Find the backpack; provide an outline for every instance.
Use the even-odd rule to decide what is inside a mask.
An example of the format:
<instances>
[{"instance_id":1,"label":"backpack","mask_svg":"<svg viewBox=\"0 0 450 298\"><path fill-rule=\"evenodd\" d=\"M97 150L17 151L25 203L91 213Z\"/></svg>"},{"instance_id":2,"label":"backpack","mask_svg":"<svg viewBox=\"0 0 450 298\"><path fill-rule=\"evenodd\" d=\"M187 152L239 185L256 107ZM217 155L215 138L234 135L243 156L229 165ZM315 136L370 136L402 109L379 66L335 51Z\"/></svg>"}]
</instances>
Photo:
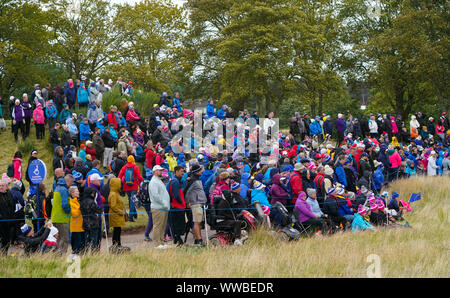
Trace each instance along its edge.
<instances>
[{"instance_id":1,"label":"backpack","mask_svg":"<svg viewBox=\"0 0 450 298\"><path fill-rule=\"evenodd\" d=\"M115 172L115 168L116 160L112 160L110 164L110 170L111 172Z\"/></svg>"},{"instance_id":2,"label":"backpack","mask_svg":"<svg viewBox=\"0 0 450 298\"><path fill-rule=\"evenodd\" d=\"M7 175L8 177L13 178L14 176L14 167L12 163L8 165L7 171Z\"/></svg>"},{"instance_id":3,"label":"backpack","mask_svg":"<svg viewBox=\"0 0 450 298\"><path fill-rule=\"evenodd\" d=\"M138 197L139 202L143 205L145 204L149 204L151 203L149 194L148 190L149 182L150 181L146 180L143 182L142 183L137 195Z\"/></svg>"},{"instance_id":4,"label":"backpack","mask_svg":"<svg viewBox=\"0 0 450 298\"><path fill-rule=\"evenodd\" d=\"M134 169L133 167L129 167L125 170L124 177L124 183L129 186L133 186L134 184Z\"/></svg>"},{"instance_id":5,"label":"backpack","mask_svg":"<svg viewBox=\"0 0 450 298\"><path fill-rule=\"evenodd\" d=\"M291 182L292 177L299 174L294 173L290 175L286 184L287 186L287 190L289 195L289 199L292 199L293 197L292 189L291 185L290 181Z\"/></svg>"},{"instance_id":6,"label":"backpack","mask_svg":"<svg viewBox=\"0 0 450 298\"><path fill-rule=\"evenodd\" d=\"M325 194L324 181L325 177L323 176L317 175L315 179L314 180L314 186L317 192L317 195L318 201L323 201L324 199Z\"/></svg>"}]
</instances>

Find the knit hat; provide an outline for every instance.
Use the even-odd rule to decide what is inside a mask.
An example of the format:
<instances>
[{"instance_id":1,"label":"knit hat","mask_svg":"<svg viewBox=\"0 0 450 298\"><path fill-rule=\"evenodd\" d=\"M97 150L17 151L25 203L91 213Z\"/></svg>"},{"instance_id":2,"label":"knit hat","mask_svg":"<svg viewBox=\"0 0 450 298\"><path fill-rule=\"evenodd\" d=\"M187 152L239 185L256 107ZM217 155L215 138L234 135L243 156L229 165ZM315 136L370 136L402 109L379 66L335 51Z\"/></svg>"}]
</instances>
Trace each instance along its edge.
<instances>
[{"instance_id":1,"label":"knit hat","mask_svg":"<svg viewBox=\"0 0 450 298\"><path fill-rule=\"evenodd\" d=\"M233 183L232 183L230 188L231 188L232 191L237 190L240 186L241 185L235 182Z\"/></svg>"},{"instance_id":2,"label":"knit hat","mask_svg":"<svg viewBox=\"0 0 450 298\"><path fill-rule=\"evenodd\" d=\"M258 181L255 181L253 185L253 188L257 190L262 190L265 186L265 185Z\"/></svg>"},{"instance_id":3,"label":"knit hat","mask_svg":"<svg viewBox=\"0 0 450 298\"><path fill-rule=\"evenodd\" d=\"M399 194L395 192L392 192L392 198L396 198L399 197Z\"/></svg>"},{"instance_id":4,"label":"knit hat","mask_svg":"<svg viewBox=\"0 0 450 298\"><path fill-rule=\"evenodd\" d=\"M327 194L330 195L336 192L336 189L332 187L330 189L329 187Z\"/></svg>"},{"instance_id":5,"label":"knit hat","mask_svg":"<svg viewBox=\"0 0 450 298\"><path fill-rule=\"evenodd\" d=\"M255 180L261 182L264 180L264 175L262 174L258 174L255 176Z\"/></svg>"},{"instance_id":6,"label":"knit hat","mask_svg":"<svg viewBox=\"0 0 450 298\"><path fill-rule=\"evenodd\" d=\"M363 205L359 205L358 210L358 214L362 215L366 213L367 211L367 210Z\"/></svg>"},{"instance_id":7,"label":"knit hat","mask_svg":"<svg viewBox=\"0 0 450 298\"><path fill-rule=\"evenodd\" d=\"M134 164L135 162L135 160L133 156L131 155L129 155L127 159L127 162L130 163Z\"/></svg>"},{"instance_id":8,"label":"knit hat","mask_svg":"<svg viewBox=\"0 0 450 298\"><path fill-rule=\"evenodd\" d=\"M325 168L325 175L332 176L334 172L334 170L328 165L326 165Z\"/></svg>"},{"instance_id":9,"label":"knit hat","mask_svg":"<svg viewBox=\"0 0 450 298\"><path fill-rule=\"evenodd\" d=\"M307 188L307 192L308 196L311 196L316 193L316 190L313 188Z\"/></svg>"},{"instance_id":10,"label":"knit hat","mask_svg":"<svg viewBox=\"0 0 450 298\"><path fill-rule=\"evenodd\" d=\"M196 173L201 171L202 170L202 166L201 166L197 164L193 165L190 171L190 173Z\"/></svg>"},{"instance_id":11,"label":"knit hat","mask_svg":"<svg viewBox=\"0 0 450 298\"><path fill-rule=\"evenodd\" d=\"M83 176L80 172L73 170L72 173L75 182L80 181L83 177Z\"/></svg>"},{"instance_id":12,"label":"knit hat","mask_svg":"<svg viewBox=\"0 0 450 298\"><path fill-rule=\"evenodd\" d=\"M376 204L379 210L383 210L385 207L384 203L382 202L384 201L379 200L378 199Z\"/></svg>"},{"instance_id":13,"label":"knit hat","mask_svg":"<svg viewBox=\"0 0 450 298\"><path fill-rule=\"evenodd\" d=\"M27 225L29 224L23 224L25 225L21 226L21 231L24 236L25 236L32 230L31 226Z\"/></svg>"},{"instance_id":14,"label":"knit hat","mask_svg":"<svg viewBox=\"0 0 450 298\"><path fill-rule=\"evenodd\" d=\"M306 193L303 191L299 193L298 198L299 199L300 199L306 196Z\"/></svg>"},{"instance_id":15,"label":"knit hat","mask_svg":"<svg viewBox=\"0 0 450 298\"><path fill-rule=\"evenodd\" d=\"M86 147L86 145L85 144L81 144L80 147L80 149L85 149Z\"/></svg>"},{"instance_id":16,"label":"knit hat","mask_svg":"<svg viewBox=\"0 0 450 298\"><path fill-rule=\"evenodd\" d=\"M371 203L370 208L371 211L374 211L378 209L378 208L377 204L373 203Z\"/></svg>"}]
</instances>

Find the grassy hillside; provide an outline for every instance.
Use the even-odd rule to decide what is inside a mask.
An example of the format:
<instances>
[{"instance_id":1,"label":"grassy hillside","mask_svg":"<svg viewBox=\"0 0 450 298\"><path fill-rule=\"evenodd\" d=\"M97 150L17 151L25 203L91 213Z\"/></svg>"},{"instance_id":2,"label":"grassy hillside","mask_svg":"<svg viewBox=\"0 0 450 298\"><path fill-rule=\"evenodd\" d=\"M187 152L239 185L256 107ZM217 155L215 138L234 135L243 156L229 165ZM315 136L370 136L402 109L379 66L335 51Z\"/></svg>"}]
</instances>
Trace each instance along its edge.
<instances>
[{"instance_id":1,"label":"grassy hillside","mask_svg":"<svg viewBox=\"0 0 450 298\"><path fill-rule=\"evenodd\" d=\"M240 277L367 277L373 262L367 258L371 255L378 256L380 277L450 277L449 258L449 206L448 201L450 189L448 177L422 178L399 181L393 184L390 189L399 193L401 199L408 200L411 193L421 191L423 200L413 203L414 212L406 215L406 219L413 228L383 229L355 234L348 232L320 238L302 238L296 242L281 242L269 232L262 231L252 234L245 246L222 248L174 248L163 251L148 249L136 250L127 255L109 255L105 253L82 258L81 269L81 277ZM63 258L47 255L30 258L16 257L5 257L0 259L0 277L65 277L69 263Z\"/></svg>"},{"instance_id":2,"label":"grassy hillside","mask_svg":"<svg viewBox=\"0 0 450 298\"><path fill-rule=\"evenodd\" d=\"M36 140L35 126L31 123L30 135L24 143L19 132L19 142L15 144L14 136L11 132L11 121L7 120L8 129L0 131L0 176L7 171L7 167L12 161L14 155L17 150L21 150L23 155L23 159L22 163L23 167L24 175L27 168L29 158L31 154L31 150L36 149L38 152L38 158L42 160L46 165L47 169L47 176L44 182L47 188L47 192L51 189L53 182L53 166L52 168L53 156L52 147L48 140L49 136L48 128L46 126L45 137L43 140ZM136 222L127 222L124 231L142 229L147 223L148 218L144 208L138 208L138 218ZM25 178L23 180L26 188L25 197L28 190L29 185ZM128 199L124 197L124 202L128 209ZM106 170L101 167L101 171L103 172Z\"/></svg>"}]
</instances>

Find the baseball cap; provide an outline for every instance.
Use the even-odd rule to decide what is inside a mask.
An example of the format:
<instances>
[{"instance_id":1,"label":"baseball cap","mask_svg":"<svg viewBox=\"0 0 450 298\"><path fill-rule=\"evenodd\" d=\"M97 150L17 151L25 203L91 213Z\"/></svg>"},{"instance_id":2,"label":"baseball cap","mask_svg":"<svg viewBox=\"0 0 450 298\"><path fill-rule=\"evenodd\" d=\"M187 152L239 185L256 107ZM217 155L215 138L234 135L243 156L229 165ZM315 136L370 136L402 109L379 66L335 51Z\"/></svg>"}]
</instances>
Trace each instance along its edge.
<instances>
[{"instance_id":1,"label":"baseball cap","mask_svg":"<svg viewBox=\"0 0 450 298\"><path fill-rule=\"evenodd\" d=\"M95 174L90 175L90 181L101 180L103 180L103 176L102 178L98 173L93 173Z\"/></svg>"},{"instance_id":2,"label":"baseball cap","mask_svg":"<svg viewBox=\"0 0 450 298\"><path fill-rule=\"evenodd\" d=\"M163 168L159 165L155 165L152 170L153 172L159 170L164 170L164 168Z\"/></svg>"}]
</instances>

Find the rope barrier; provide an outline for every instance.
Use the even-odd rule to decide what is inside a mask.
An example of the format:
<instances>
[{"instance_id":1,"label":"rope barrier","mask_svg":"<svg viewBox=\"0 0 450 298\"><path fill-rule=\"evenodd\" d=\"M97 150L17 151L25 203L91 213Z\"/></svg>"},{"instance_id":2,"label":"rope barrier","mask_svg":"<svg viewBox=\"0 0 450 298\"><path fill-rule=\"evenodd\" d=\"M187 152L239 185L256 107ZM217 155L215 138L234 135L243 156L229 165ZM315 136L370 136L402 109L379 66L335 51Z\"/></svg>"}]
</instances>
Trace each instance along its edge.
<instances>
[{"instance_id":1,"label":"rope barrier","mask_svg":"<svg viewBox=\"0 0 450 298\"><path fill-rule=\"evenodd\" d=\"M155 211L135 212L128 212L129 215L141 214L145 214L159 212L183 212L190 211L193 209L187 208L183 209L170 209L166 211ZM215 209L208 208L208 210L220 211L241 210L239 211L245 210L249 211L250 210L257 210L256 208L252 207L249 207L245 208L213 208ZM38 220L45 219L45 217L38 217L36 218L31 218L9 219L4 219L0 220L0 222L18 221L29 220ZM73 216L69 215L68 215L66 216L48 217L48 219L57 218L69 218ZM82 215L82 217L100 216L103 214L85 214L87 215ZM126 212L122 213L104 213L104 215L122 215ZM323 204L321 205L328 204L334 204L334 202L324 202L319 204ZM295 207L295 205L284 205L286 208Z\"/></svg>"}]
</instances>

